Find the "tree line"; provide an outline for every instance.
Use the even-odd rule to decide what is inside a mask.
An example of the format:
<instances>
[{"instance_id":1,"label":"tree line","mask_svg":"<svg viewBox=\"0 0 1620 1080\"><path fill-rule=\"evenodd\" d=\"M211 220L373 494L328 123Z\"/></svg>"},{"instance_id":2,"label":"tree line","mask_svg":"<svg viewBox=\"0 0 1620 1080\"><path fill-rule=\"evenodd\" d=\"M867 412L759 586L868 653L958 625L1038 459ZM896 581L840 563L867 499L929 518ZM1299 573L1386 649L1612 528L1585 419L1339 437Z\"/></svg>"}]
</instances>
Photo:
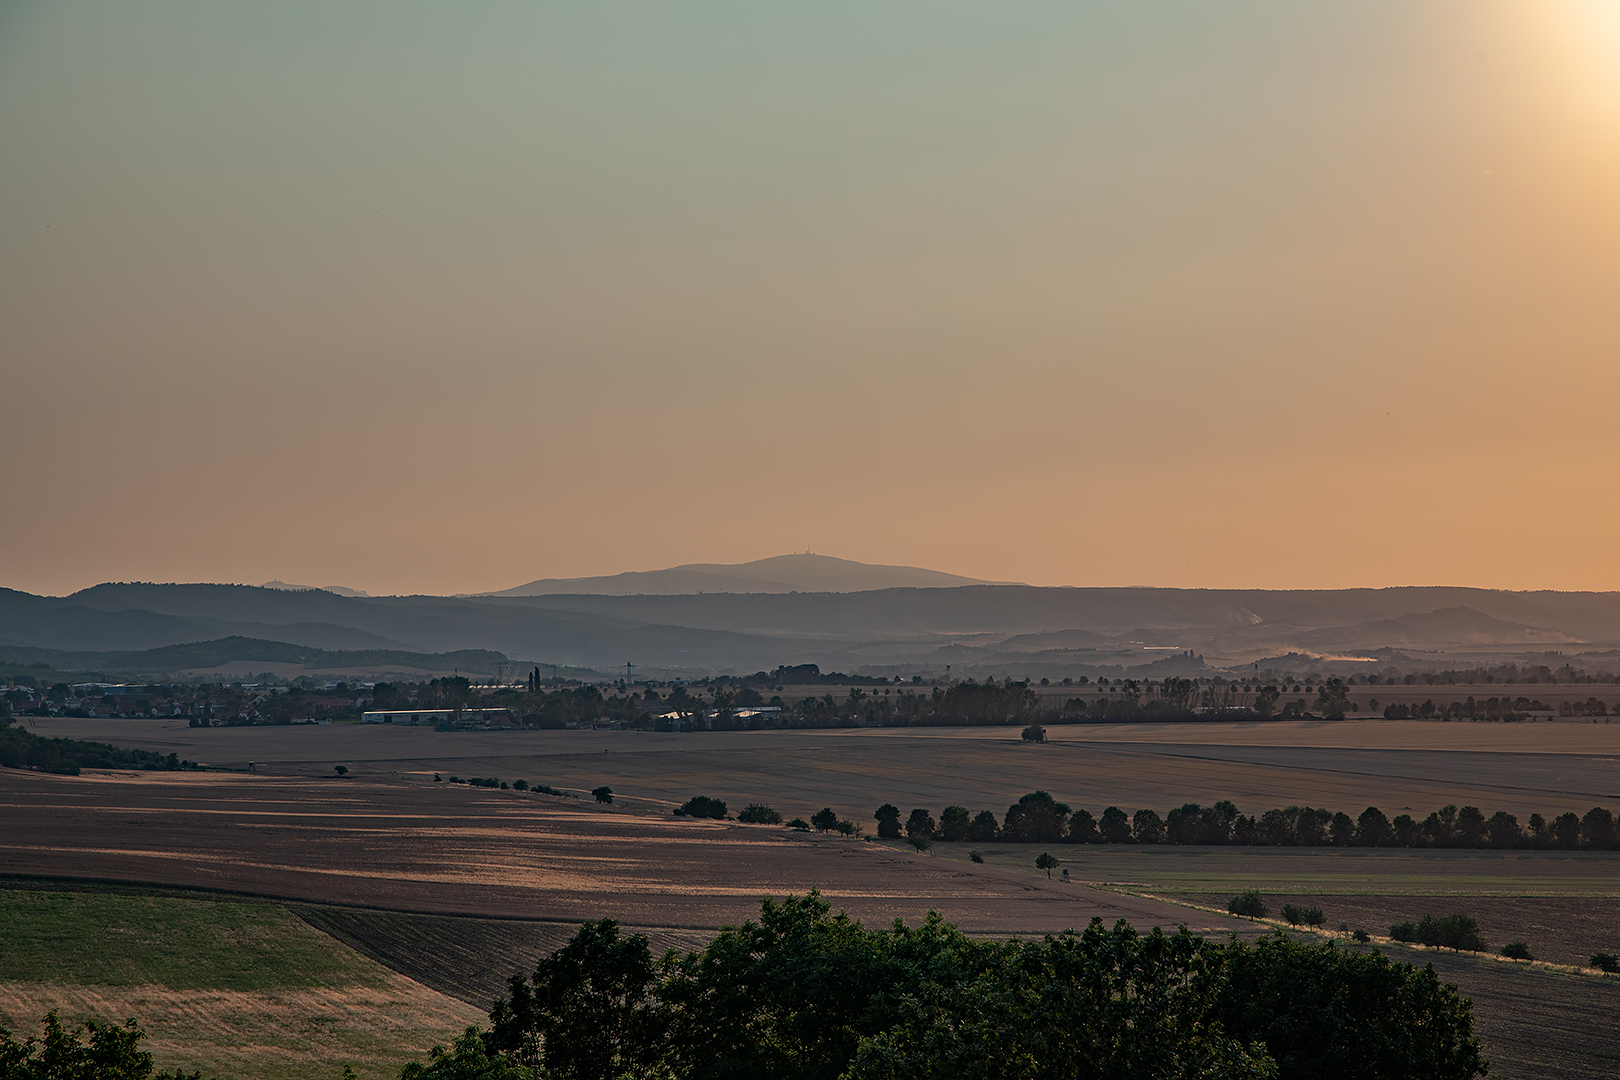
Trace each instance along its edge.
<instances>
[{"instance_id":1,"label":"tree line","mask_svg":"<svg viewBox=\"0 0 1620 1080\"><path fill-rule=\"evenodd\" d=\"M0 767L28 769L61 775L79 775L82 768L116 768L152 771L171 771L197 768L196 763L181 758L176 754L165 755L151 751L121 748L104 743L60 738L47 738L15 726L10 715L0 715Z\"/></svg>"},{"instance_id":2,"label":"tree line","mask_svg":"<svg viewBox=\"0 0 1620 1080\"><path fill-rule=\"evenodd\" d=\"M452 1046L435 1048L428 1061L407 1066L402 1080L659 1078L793 1080L911 1080L915 1078L1054 1080L1155 1080L1313 1077L1447 1080L1483 1075L1487 1067L1472 1033L1471 1006L1431 970L1326 943L1300 944L1278 934L1254 944L1207 941L1188 932L1140 934L1124 922L1027 941L973 940L933 913L920 925L867 929L812 894L761 905L760 918L724 930L702 951L655 957L645 936L622 934L611 920L586 923L569 943L540 961L531 978L516 974L490 1012L488 1028L472 1028Z\"/></svg>"},{"instance_id":3,"label":"tree line","mask_svg":"<svg viewBox=\"0 0 1620 1080\"><path fill-rule=\"evenodd\" d=\"M907 839L922 848L934 841L988 843L1166 844L1260 846L1450 848L1510 849L1523 848L1620 850L1620 831L1611 810L1596 806L1581 817L1570 811L1549 820L1537 812L1522 826L1515 815L1501 810L1488 817L1478 807L1447 805L1420 820L1403 813L1392 819L1370 805L1358 817L1309 806L1276 807L1257 816L1244 815L1227 799L1207 807L1189 802L1162 815L1148 808L1131 813L1112 805L1095 818L1087 809L1074 810L1042 790L1021 797L999 820L989 809L974 813L962 806L947 806L936 820L927 808L914 808L902 824L900 808L887 802L874 812L879 839Z\"/></svg>"}]
</instances>

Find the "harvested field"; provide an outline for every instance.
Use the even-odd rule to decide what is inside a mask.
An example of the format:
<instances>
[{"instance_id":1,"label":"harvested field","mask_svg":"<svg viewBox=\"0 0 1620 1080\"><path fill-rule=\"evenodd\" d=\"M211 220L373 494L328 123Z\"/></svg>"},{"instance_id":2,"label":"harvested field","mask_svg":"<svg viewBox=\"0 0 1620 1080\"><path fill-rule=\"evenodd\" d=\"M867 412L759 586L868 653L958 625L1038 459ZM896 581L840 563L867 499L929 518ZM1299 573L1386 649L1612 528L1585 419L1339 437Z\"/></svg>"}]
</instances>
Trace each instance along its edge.
<instances>
[{"instance_id":1,"label":"harvested field","mask_svg":"<svg viewBox=\"0 0 1620 1080\"><path fill-rule=\"evenodd\" d=\"M1155 808L1232 799L1247 814L1298 803L1357 813L1370 804L1394 813L1426 814L1446 803L1552 816L1620 802L1620 726L1371 721L1052 726L1046 745L1023 744L1010 728L853 729L743 733L557 732L437 732L429 729L355 725L196 729L174 720L34 720L39 733L101 739L203 761L285 775L322 776L342 762L359 776L430 781L433 773L527 779L582 793L606 783L631 805L664 812L695 794L709 794L737 806L762 799L791 817L829 805L861 822L883 801L938 810L953 803L1000 813L1021 795L1039 787L1075 807Z\"/></svg>"},{"instance_id":2,"label":"harvested field","mask_svg":"<svg viewBox=\"0 0 1620 1080\"><path fill-rule=\"evenodd\" d=\"M137 882L243 892L281 898L416 911L574 922L607 916L632 926L706 930L754 916L761 896L822 890L832 903L864 921L921 920L932 907L974 934L1039 934L1085 925L1093 916L1170 927L1188 919L1185 909L875 844L773 828L638 814L585 802L443 784L332 781L221 774L154 773L71 778L2 770L0 806L16 824L0 842L0 873ZM1195 928L1222 933L1247 923L1199 917Z\"/></svg>"},{"instance_id":3,"label":"harvested field","mask_svg":"<svg viewBox=\"0 0 1620 1080\"><path fill-rule=\"evenodd\" d=\"M8 890L0 895L0 1024L20 1035L37 1032L42 1016L54 1008L67 1022L140 1020L160 1068L202 1069L241 1080L279 1080L338 1076L345 1061L353 1064L361 1077L394 1080L401 1065L480 1018L478 1010L374 963L276 906L148 896Z\"/></svg>"}]
</instances>

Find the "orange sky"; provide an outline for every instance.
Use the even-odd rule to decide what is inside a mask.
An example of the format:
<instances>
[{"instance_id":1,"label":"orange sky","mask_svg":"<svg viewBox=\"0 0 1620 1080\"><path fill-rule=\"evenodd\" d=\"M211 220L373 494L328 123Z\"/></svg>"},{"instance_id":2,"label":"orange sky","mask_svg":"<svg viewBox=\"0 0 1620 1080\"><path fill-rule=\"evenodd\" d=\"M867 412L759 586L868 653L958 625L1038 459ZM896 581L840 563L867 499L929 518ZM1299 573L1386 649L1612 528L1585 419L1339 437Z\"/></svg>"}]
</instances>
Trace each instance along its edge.
<instances>
[{"instance_id":1,"label":"orange sky","mask_svg":"<svg viewBox=\"0 0 1620 1080\"><path fill-rule=\"evenodd\" d=\"M1620 467L1620 19L1613 3L1444 3L956 5L591 5L588 11L357 4L0 5L0 446L9 493L0 523L0 586L59 593L108 579L335 582L376 592L445 592L800 550L1032 583L1282 587L1427 584L1617 589Z\"/></svg>"}]
</instances>

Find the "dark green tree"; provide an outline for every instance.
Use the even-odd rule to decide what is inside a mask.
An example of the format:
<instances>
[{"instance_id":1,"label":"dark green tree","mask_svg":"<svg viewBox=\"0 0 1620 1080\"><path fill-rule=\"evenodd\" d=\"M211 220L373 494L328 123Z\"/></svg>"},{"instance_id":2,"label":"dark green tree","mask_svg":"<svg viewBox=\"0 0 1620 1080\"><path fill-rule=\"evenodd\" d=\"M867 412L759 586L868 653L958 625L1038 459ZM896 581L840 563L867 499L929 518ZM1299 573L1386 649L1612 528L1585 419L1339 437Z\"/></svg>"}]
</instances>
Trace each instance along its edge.
<instances>
[{"instance_id":1,"label":"dark green tree","mask_svg":"<svg viewBox=\"0 0 1620 1080\"><path fill-rule=\"evenodd\" d=\"M1116 844L1131 843L1132 835L1129 816L1121 809L1113 805L1104 810L1099 823L1099 830L1105 843Z\"/></svg>"},{"instance_id":2,"label":"dark green tree","mask_svg":"<svg viewBox=\"0 0 1620 1080\"><path fill-rule=\"evenodd\" d=\"M1004 818L1001 837L1008 842L1031 843L1056 843L1062 840L1070 811L1066 804L1060 803L1044 791L1035 791L1020 798L1019 802L1009 808Z\"/></svg>"},{"instance_id":3,"label":"dark green tree","mask_svg":"<svg viewBox=\"0 0 1620 1080\"><path fill-rule=\"evenodd\" d=\"M938 838L947 842L959 842L967 839L971 823L969 811L965 807L957 806L947 806L942 812L939 822Z\"/></svg>"},{"instance_id":4,"label":"dark green tree","mask_svg":"<svg viewBox=\"0 0 1620 1080\"><path fill-rule=\"evenodd\" d=\"M614 794L611 787L604 785L593 789L591 793L597 802L603 804L611 804L614 800Z\"/></svg>"},{"instance_id":5,"label":"dark green tree","mask_svg":"<svg viewBox=\"0 0 1620 1080\"><path fill-rule=\"evenodd\" d=\"M811 815L810 824L819 832L827 832L837 827L838 821L837 814L830 808L824 808Z\"/></svg>"},{"instance_id":6,"label":"dark green tree","mask_svg":"<svg viewBox=\"0 0 1620 1080\"><path fill-rule=\"evenodd\" d=\"M1061 860L1047 852L1043 852L1037 856L1035 863L1036 867L1045 871L1049 879L1051 878L1051 871L1055 868L1060 865Z\"/></svg>"},{"instance_id":7,"label":"dark green tree","mask_svg":"<svg viewBox=\"0 0 1620 1080\"><path fill-rule=\"evenodd\" d=\"M900 812L899 808L888 802L879 807L874 816L878 826L878 835L880 839L900 839L902 835L902 828L900 822Z\"/></svg>"}]
</instances>

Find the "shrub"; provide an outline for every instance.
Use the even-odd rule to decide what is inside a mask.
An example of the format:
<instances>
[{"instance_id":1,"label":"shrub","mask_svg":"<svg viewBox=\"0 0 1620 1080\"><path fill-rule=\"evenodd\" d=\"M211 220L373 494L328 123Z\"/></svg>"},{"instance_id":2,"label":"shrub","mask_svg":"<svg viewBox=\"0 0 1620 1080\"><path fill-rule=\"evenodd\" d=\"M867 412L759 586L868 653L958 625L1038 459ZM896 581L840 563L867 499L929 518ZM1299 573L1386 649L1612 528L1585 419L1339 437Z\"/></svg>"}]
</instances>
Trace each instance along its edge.
<instances>
[{"instance_id":1,"label":"shrub","mask_svg":"<svg viewBox=\"0 0 1620 1080\"><path fill-rule=\"evenodd\" d=\"M1525 942L1510 942L1502 947L1499 955L1511 959L1529 961L1535 959Z\"/></svg>"},{"instance_id":2,"label":"shrub","mask_svg":"<svg viewBox=\"0 0 1620 1080\"><path fill-rule=\"evenodd\" d=\"M1358 943L1365 944L1371 942L1371 936L1365 929L1357 928L1352 933L1352 939Z\"/></svg>"},{"instance_id":3,"label":"shrub","mask_svg":"<svg viewBox=\"0 0 1620 1080\"><path fill-rule=\"evenodd\" d=\"M1228 905L1228 911L1233 914L1251 918L1266 918L1270 913L1258 890L1248 890L1231 898Z\"/></svg>"},{"instance_id":4,"label":"shrub","mask_svg":"<svg viewBox=\"0 0 1620 1080\"><path fill-rule=\"evenodd\" d=\"M1590 958L1590 966L1609 974L1620 973L1620 958L1608 953L1594 953Z\"/></svg>"},{"instance_id":5,"label":"shrub","mask_svg":"<svg viewBox=\"0 0 1620 1080\"><path fill-rule=\"evenodd\" d=\"M972 862L976 864L983 864L984 860L983 855L977 851L969 851L969 857Z\"/></svg>"},{"instance_id":6,"label":"shrub","mask_svg":"<svg viewBox=\"0 0 1620 1080\"><path fill-rule=\"evenodd\" d=\"M527 780L519 779L512 782L512 787L513 789L521 792L530 789Z\"/></svg>"},{"instance_id":7,"label":"shrub","mask_svg":"<svg viewBox=\"0 0 1620 1080\"><path fill-rule=\"evenodd\" d=\"M788 823L791 828L798 831L810 831L811 825L802 818L796 817Z\"/></svg>"},{"instance_id":8,"label":"shrub","mask_svg":"<svg viewBox=\"0 0 1620 1080\"><path fill-rule=\"evenodd\" d=\"M737 820L744 823L774 825L781 823L781 815L768 805L757 803L751 803L738 813Z\"/></svg>"},{"instance_id":9,"label":"shrub","mask_svg":"<svg viewBox=\"0 0 1620 1080\"><path fill-rule=\"evenodd\" d=\"M591 793L597 802L603 804L609 804L613 803L613 792L611 787L604 785L593 789Z\"/></svg>"},{"instance_id":10,"label":"shrub","mask_svg":"<svg viewBox=\"0 0 1620 1080\"><path fill-rule=\"evenodd\" d=\"M677 816L687 816L699 818L725 819L727 811L727 807L724 801L700 795L691 798L676 811Z\"/></svg>"},{"instance_id":11,"label":"shrub","mask_svg":"<svg viewBox=\"0 0 1620 1080\"><path fill-rule=\"evenodd\" d=\"M810 823L817 831L824 832L834 829L839 821L836 813L829 807L825 807L811 816Z\"/></svg>"},{"instance_id":12,"label":"shrub","mask_svg":"<svg viewBox=\"0 0 1620 1080\"><path fill-rule=\"evenodd\" d=\"M1045 742L1046 732L1045 728L1038 724L1031 724L1022 730L1021 737L1022 741L1041 743Z\"/></svg>"}]
</instances>

